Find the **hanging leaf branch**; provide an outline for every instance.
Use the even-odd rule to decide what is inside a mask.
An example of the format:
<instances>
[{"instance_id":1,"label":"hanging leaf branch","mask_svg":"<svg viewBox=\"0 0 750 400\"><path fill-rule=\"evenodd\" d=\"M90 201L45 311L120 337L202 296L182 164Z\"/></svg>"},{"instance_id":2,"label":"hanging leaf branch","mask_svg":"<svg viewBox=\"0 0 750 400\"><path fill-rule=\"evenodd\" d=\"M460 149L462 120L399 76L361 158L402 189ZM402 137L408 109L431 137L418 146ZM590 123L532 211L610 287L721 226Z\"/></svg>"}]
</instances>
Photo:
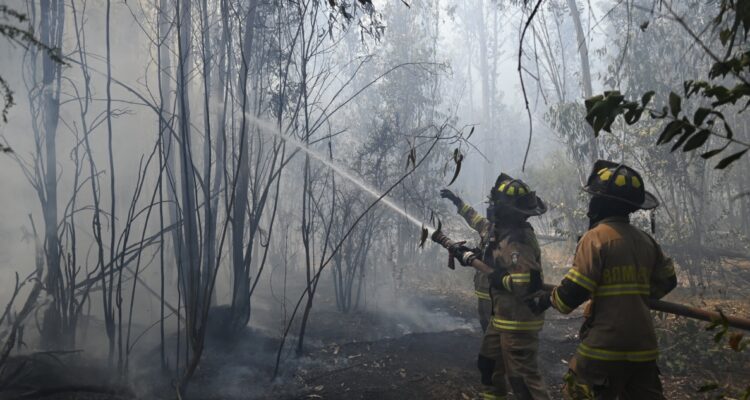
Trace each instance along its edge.
<instances>
[{"instance_id":1,"label":"hanging leaf branch","mask_svg":"<svg viewBox=\"0 0 750 400\"><path fill-rule=\"evenodd\" d=\"M729 94L720 94L710 108L700 107L691 115L682 112L682 97L673 92L669 93L669 103L660 110L647 107L654 95L653 91L645 93L639 101L628 101L619 91L608 91L603 94L587 99L585 103L587 112L586 120L592 127L596 136L602 131L611 132L611 127L618 116L622 115L627 125L632 125L641 120L645 112L654 120L671 120L665 124L657 141L657 146L674 142L670 150L673 152L681 148L683 152L695 151L706 144L711 136L722 138L723 144L719 147L702 153L701 158L708 159L723 153L733 144L744 148L722 158L716 166L717 169L724 169L744 155L750 148L750 144L735 138L732 130L723 113L715 108L725 104L725 96L733 96ZM696 82L685 82L686 98L699 93L706 97L710 96L706 91L714 91L715 87L698 84L696 89Z\"/></svg>"},{"instance_id":2,"label":"hanging leaf branch","mask_svg":"<svg viewBox=\"0 0 750 400\"><path fill-rule=\"evenodd\" d=\"M738 113L744 112L750 105L750 55L747 43L747 36L750 31L750 0L722 0L717 15L712 21L726 55L720 59L687 25L682 18L667 5L671 18L683 27L697 43L714 61L707 74L708 80L688 80L683 82L683 95L669 92L668 103L659 110L648 107L656 92L650 91L643 94L640 101L628 100L618 91L608 91L586 100L586 120L592 127L596 137L603 130L611 133L611 126L620 114L629 126L641 120L645 112L652 120L667 120L657 141L657 145L672 144L671 152L681 148L683 152L696 151L708 143L712 136L721 139L720 146L701 153L702 158L709 159L722 154L723 158L716 164L715 168L724 169L739 159L750 150L750 143L737 139L724 113L729 106L740 106ZM683 100L694 97L702 98L708 103L691 113L683 110Z\"/></svg>"},{"instance_id":3,"label":"hanging leaf branch","mask_svg":"<svg viewBox=\"0 0 750 400\"><path fill-rule=\"evenodd\" d=\"M453 153L453 155L452 159L456 166L453 176L448 185L449 186L454 183L458 176L459 176L461 169L462 162L464 157L463 155L458 148L456 148Z\"/></svg>"}]
</instances>

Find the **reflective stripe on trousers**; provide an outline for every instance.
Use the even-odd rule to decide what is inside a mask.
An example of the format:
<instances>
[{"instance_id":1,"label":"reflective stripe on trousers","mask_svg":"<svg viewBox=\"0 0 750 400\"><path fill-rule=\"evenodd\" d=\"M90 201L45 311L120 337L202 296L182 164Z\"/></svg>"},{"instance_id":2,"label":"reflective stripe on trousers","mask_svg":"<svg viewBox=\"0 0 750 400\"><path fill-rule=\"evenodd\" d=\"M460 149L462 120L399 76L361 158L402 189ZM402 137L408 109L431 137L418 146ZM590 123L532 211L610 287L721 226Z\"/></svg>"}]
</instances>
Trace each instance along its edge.
<instances>
[{"instance_id":1,"label":"reflective stripe on trousers","mask_svg":"<svg viewBox=\"0 0 750 400\"><path fill-rule=\"evenodd\" d=\"M484 392L480 394L482 400L504 400L508 397L505 395L500 395L489 392Z\"/></svg>"},{"instance_id":2,"label":"reflective stripe on trousers","mask_svg":"<svg viewBox=\"0 0 750 400\"><path fill-rule=\"evenodd\" d=\"M640 362L653 361L658 358L658 349L635 351L616 351L594 348L591 347L584 344L580 344L577 350L577 354L587 358L605 361L621 361Z\"/></svg>"},{"instance_id":3,"label":"reflective stripe on trousers","mask_svg":"<svg viewBox=\"0 0 750 400\"><path fill-rule=\"evenodd\" d=\"M492 318L492 323L494 327L502 331L538 331L542 329L545 320L527 321L521 321L505 320L495 317Z\"/></svg>"},{"instance_id":4,"label":"reflective stripe on trousers","mask_svg":"<svg viewBox=\"0 0 750 400\"><path fill-rule=\"evenodd\" d=\"M486 292L478 291L480 290L475 290L475 294L477 297L478 298L484 300L491 300L490 294Z\"/></svg>"}]
</instances>

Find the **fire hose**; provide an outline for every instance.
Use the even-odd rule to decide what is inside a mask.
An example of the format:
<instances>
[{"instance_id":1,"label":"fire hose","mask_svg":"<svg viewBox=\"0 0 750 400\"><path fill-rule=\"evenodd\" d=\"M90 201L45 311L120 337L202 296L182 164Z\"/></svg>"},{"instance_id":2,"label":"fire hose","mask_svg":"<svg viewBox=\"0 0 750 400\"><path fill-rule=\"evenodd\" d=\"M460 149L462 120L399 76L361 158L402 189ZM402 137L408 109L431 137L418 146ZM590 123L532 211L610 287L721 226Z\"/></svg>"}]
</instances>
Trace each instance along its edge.
<instances>
[{"instance_id":1,"label":"fire hose","mask_svg":"<svg viewBox=\"0 0 750 400\"><path fill-rule=\"evenodd\" d=\"M726 315L721 312L710 311L686 305L649 298L645 298L644 300L650 309L657 311L714 323L724 323L729 326L735 328L750 331L750 319L739 317ZM463 242L454 242L446 236L438 229L431 235L431 239L450 251L454 246L463 244ZM476 257L471 263L472 267L486 274L494 273L494 269ZM454 269L454 257L449 254L449 268ZM543 287L546 290L552 290L556 285L544 284Z\"/></svg>"}]
</instances>

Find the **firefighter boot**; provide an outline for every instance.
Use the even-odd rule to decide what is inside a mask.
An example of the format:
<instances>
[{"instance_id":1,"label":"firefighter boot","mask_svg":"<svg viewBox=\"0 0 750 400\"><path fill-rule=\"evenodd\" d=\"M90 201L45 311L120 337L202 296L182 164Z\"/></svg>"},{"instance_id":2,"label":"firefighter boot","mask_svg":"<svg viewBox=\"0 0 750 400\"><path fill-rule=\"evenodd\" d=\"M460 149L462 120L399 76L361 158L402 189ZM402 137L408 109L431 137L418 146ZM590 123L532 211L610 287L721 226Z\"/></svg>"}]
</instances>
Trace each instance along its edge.
<instances>
[{"instance_id":1,"label":"firefighter boot","mask_svg":"<svg viewBox=\"0 0 750 400\"><path fill-rule=\"evenodd\" d=\"M480 399L485 400L505 400L507 397L507 389L505 381L505 372L502 363L497 363L494 359L486 357L480 354L478 357L477 365L481 375L481 381L483 385L483 389L480 395Z\"/></svg>"}]
</instances>

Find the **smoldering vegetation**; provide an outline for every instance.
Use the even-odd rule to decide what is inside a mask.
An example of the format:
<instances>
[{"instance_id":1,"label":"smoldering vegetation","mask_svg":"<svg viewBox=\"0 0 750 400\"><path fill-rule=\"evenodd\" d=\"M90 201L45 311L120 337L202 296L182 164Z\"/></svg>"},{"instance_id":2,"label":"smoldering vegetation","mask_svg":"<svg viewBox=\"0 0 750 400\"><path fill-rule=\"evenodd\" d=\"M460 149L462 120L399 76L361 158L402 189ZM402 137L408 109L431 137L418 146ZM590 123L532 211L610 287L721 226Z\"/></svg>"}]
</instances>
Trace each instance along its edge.
<instances>
[{"instance_id":1,"label":"smoldering vegetation","mask_svg":"<svg viewBox=\"0 0 750 400\"><path fill-rule=\"evenodd\" d=\"M519 2L430 0L380 1L140 0L0 1L0 90L6 95L0 134L0 323L0 398L469 398L480 385L473 364L480 338L470 269L447 270L444 249L419 239L423 228L443 227L452 237L477 242L477 236L437 193L448 185L481 212L495 178L502 170L529 183L547 201L551 211L532 222L541 240L546 281L558 281L570 265L577 237L587 229L585 195L579 191L595 159L620 160L638 169L662 204L655 214L638 213L632 222L653 233L677 265L679 286L669 299L740 316L750 316L750 206L747 147L746 72L746 41L734 7L718 18L714 2L574 1ZM741 394L748 381L747 339L727 326L657 315L665 385L674 398ZM574 344L581 316L548 320L542 339L544 374L555 389Z\"/></svg>"}]
</instances>

